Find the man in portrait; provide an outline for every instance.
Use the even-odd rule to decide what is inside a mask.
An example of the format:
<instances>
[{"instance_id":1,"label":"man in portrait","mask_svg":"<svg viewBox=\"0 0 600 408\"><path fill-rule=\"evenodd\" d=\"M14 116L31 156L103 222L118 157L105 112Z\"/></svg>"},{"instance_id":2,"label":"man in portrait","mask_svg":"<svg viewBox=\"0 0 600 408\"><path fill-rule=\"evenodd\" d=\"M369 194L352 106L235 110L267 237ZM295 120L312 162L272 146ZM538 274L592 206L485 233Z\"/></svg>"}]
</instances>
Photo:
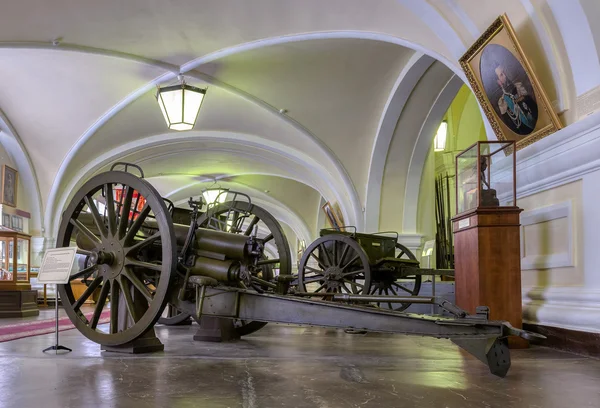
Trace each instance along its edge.
<instances>
[{"instance_id":1,"label":"man in portrait","mask_svg":"<svg viewBox=\"0 0 600 408\"><path fill-rule=\"evenodd\" d=\"M8 172L7 171L6 178L6 185L4 190L5 200L6 201L10 203L14 203L14 182L12 173Z\"/></svg>"},{"instance_id":2,"label":"man in portrait","mask_svg":"<svg viewBox=\"0 0 600 408\"><path fill-rule=\"evenodd\" d=\"M537 104L529 94L522 82L513 82L507 75L506 69L502 64L498 64L495 69L495 73L497 77L497 83L500 87L502 91L502 96L498 99L497 104L500 114L503 118L505 123L516 133L522 135L526 135L532 132L535 128L538 114L537 109Z\"/></svg>"}]
</instances>

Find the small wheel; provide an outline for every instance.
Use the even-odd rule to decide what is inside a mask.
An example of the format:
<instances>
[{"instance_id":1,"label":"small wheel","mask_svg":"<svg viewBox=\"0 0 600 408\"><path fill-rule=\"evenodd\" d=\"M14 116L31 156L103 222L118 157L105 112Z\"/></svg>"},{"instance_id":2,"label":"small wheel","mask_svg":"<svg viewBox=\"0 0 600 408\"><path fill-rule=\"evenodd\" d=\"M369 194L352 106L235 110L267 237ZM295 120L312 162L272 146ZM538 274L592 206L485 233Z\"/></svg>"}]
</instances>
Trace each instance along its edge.
<instances>
[{"instance_id":1,"label":"small wheel","mask_svg":"<svg viewBox=\"0 0 600 408\"><path fill-rule=\"evenodd\" d=\"M152 328L162 314L171 286L171 278L177 262L175 234L166 206L158 193L148 182L129 173L113 171L94 176L76 193L62 216L56 247L67 247L80 242L79 253L89 257L89 264L70 276L70 281L89 278L92 282L81 295L75 296L71 282L58 287L65 311L78 330L89 339L99 344L113 346L131 342ZM99 292L93 311L86 314L82 307L93 295ZM109 322L108 329L101 325ZM109 310L103 311L109 305Z\"/></svg>"},{"instance_id":2,"label":"small wheel","mask_svg":"<svg viewBox=\"0 0 600 408\"><path fill-rule=\"evenodd\" d=\"M421 275L405 276L401 279L396 279L393 277L383 277L378 280L374 280L369 294L374 295L397 296L417 296L420 290L422 281ZM417 260L416 256L407 248L401 244L396 243L396 258L400 259ZM375 303L379 307L400 311L407 309L412 303L389 303Z\"/></svg>"},{"instance_id":3,"label":"small wheel","mask_svg":"<svg viewBox=\"0 0 600 408\"><path fill-rule=\"evenodd\" d=\"M332 234L321 237L308 246L301 259L298 270L298 286L300 291L313 293L328 292L355 294L369 293L371 286L371 270L367 255L356 241L350 237L342 235Z\"/></svg>"},{"instance_id":4,"label":"small wheel","mask_svg":"<svg viewBox=\"0 0 600 408\"><path fill-rule=\"evenodd\" d=\"M171 304L169 303L165 308L161 316L158 321L159 324L170 326L178 325L182 324L190 319L191 315L181 311Z\"/></svg>"},{"instance_id":5,"label":"small wheel","mask_svg":"<svg viewBox=\"0 0 600 408\"><path fill-rule=\"evenodd\" d=\"M212 207L198 219L198 225L203 228L250 236L255 228L257 228L257 238L261 240L269 254L265 254L257 264L261 267L257 273L252 276L252 286L258 291L272 291L275 285L271 281L278 275L290 275L292 267L291 253L287 239L279 222L266 210L256 205L243 201L230 201ZM255 321L235 320L234 325L237 333L241 336L250 334L264 327L268 323Z\"/></svg>"}]
</instances>

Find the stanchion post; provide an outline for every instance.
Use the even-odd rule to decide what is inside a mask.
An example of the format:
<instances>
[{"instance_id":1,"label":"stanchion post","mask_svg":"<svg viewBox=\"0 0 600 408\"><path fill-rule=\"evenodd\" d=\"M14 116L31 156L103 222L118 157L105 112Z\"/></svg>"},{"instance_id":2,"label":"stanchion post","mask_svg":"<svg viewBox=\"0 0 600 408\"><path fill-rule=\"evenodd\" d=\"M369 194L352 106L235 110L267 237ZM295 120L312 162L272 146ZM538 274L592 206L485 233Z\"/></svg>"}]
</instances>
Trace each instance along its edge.
<instances>
[{"instance_id":1,"label":"stanchion post","mask_svg":"<svg viewBox=\"0 0 600 408\"><path fill-rule=\"evenodd\" d=\"M43 350L44 353L51 350L55 350L55 354L58 354L58 350L64 350L68 352L72 352L72 349L66 347L59 344L59 310L58 306L59 298L58 288L58 284L55 284L55 345L49 347Z\"/></svg>"}]
</instances>

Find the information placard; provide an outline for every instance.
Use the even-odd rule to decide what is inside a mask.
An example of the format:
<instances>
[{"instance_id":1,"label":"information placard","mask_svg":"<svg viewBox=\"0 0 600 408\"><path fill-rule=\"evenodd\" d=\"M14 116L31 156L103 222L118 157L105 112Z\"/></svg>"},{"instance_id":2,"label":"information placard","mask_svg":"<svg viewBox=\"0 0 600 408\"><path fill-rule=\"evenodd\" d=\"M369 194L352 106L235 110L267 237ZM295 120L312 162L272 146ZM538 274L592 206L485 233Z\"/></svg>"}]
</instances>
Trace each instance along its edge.
<instances>
[{"instance_id":1,"label":"information placard","mask_svg":"<svg viewBox=\"0 0 600 408\"><path fill-rule=\"evenodd\" d=\"M75 261L77 251L77 247L66 247L64 248L56 248L47 250L44 256L37 278L37 282L43 284L55 283L56 284L67 284Z\"/></svg>"}]
</instances>

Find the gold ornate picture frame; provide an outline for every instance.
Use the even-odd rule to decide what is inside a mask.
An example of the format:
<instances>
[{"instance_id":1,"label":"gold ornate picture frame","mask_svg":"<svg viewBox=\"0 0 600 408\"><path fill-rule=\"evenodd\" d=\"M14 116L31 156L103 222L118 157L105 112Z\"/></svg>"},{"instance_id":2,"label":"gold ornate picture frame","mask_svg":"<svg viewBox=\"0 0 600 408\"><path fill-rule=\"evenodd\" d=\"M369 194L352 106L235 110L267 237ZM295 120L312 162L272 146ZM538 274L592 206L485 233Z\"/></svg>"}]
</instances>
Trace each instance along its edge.
<instances>
[{"instance_id":1,"label":"gold ornate picture frame","mask_svg":"<svg viewBox=\"0 0 600 408\"><path fill-rule=\"evenodd\" d=\"M514 140L518 150L560 129L562 126L547 97L532 69L517 39L513 28L505 13L497 18L494 22L466 52L459 61L476 96L499 141Z\"/></svg>"},{"instance_id":2,"label":"gold ornate picture frame","mask_svg":"<svg viewBox=\"0 0 600 408\"><path fill-rule=\"evenodd\" d=\"M327 201L322 207L323 210L331 227L340 231L342 226L343 226L343 223L338 216L334 210L333 206L331 205L329 201Z\"/></svg>"},{"instance_id":3,"label":"gold ornate picture frame","mask_svg":"<svg viewBox=\"0 0 600 408\"><path fill-rule=\"evenodd\" d=\"M6 165L2 165L2 172L1 193L2 191L1 200L2 204L7 205L13 207L17 206L18 173L17 170L10 167Z\"/></svg>"}]
</instances>

